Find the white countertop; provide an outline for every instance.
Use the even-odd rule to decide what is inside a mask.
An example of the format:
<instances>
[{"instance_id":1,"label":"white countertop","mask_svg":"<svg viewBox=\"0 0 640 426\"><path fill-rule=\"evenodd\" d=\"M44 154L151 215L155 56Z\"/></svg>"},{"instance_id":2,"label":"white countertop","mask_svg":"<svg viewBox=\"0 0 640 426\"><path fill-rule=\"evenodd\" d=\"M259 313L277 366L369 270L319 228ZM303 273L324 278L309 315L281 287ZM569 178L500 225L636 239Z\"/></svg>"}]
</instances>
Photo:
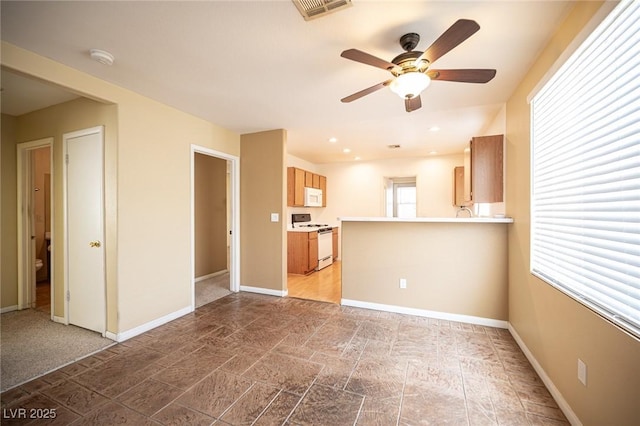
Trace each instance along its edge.
<instances>
[{"instance_id":1,"label":"white countertop","mask_svg":"<svg viewBox=\"0 0 640 426\"><path fill-rule=\"evenodd\" d=\"M290 225L287 229L288 232L305 232L307 233L312 232L316 232L319 230L316 228L306 228L302 227L298 228L292 228Z\"/></svg>"},{"instance_id":2,"label":"white countertop","mask_svg":"<svg viewBox=\"0 0 640 426\"><path fill-rule=\"evenodd\" d=\"M318 228L303 227L292 228L294 227L288 226L287 229L288 232L317 232L318 230ZM337 226L331 226L331 228L338 228L339 226L335 225Z\"/></svg>"},{"instance_id":3,"label":"white countertop","mask_svg":"<svg viewBox=\"0 0 640 426\"><path fill-rule=\"evenodd\" d=\"M377 222L400 223L514 223L513 218L507 217L474 217L470 218L466 217L462 218L436 217L422 217L406 219L405 218L385 217L339 217L338 219L343 222Z\"/></svg>"}]
</instances>

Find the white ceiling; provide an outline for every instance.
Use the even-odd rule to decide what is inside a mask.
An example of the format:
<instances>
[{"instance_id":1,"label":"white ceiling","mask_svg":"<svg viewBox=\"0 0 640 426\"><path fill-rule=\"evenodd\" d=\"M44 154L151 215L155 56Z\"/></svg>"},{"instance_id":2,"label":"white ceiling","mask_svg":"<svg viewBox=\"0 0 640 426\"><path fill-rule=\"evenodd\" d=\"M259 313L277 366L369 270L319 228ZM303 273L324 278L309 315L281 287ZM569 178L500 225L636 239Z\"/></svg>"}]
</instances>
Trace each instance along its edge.
<instances>
[{"instance_id":1,"label":"white ceiling","mask_svg":"<svg viewBox=\"0 0 640 426\"><path fill-rule=\"evenodd\" d=\"M241 134L284 127L288 132L288 152L313 163L364 160L459 152L471 136L480 135L512 93L571 6L572 1L388 1L354 0L352 7L306 22L290 0L220 1L172 2L152 1L19 2L1 1L1 34L3 40L147 96ZM390 78L389 72L339 57L342 51L353 47L389 61L402 51L397 40L405 33L418 32L422 39L416 50L424 50L459 18L476 20L482 29L434 63L434 68L496 68L497 76L488 84L471 84L434 81L422 95L422 109L406 114L402 100L386 88L345 105L339 99ZM2 72L2 110L8 113L24 113L26 106L13 111L16 89L20 81ZM109 68L89 59L90 48L104 49L115 55L115 64ZM402 149L390 150L388 144L400 144ZM328 143L330 137L339 138L337 143ZM351 148L351 154L342 153L343 148ZM434 126L441 128L438 132L428 130Z\"/></svg>"}]
</instances>

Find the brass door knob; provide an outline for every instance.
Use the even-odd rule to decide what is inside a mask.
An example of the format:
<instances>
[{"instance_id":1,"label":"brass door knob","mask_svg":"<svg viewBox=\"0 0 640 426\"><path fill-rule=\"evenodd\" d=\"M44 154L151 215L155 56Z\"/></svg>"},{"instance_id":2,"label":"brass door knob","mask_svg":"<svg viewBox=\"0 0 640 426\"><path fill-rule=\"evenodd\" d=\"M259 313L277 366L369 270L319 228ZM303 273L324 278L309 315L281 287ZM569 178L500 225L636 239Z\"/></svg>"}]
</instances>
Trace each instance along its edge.
<instances>
[{"instance_id":1,"label":"brass door knob","mask_svg":"<svg viewBox=\"0 0 640 426\"><path fill-rule=\"evenodd\" d=\"M101 245L100 241L93 241L89 243L89 246L92 247L97 248L101 246Z\"/></svg>"}]
</instances>

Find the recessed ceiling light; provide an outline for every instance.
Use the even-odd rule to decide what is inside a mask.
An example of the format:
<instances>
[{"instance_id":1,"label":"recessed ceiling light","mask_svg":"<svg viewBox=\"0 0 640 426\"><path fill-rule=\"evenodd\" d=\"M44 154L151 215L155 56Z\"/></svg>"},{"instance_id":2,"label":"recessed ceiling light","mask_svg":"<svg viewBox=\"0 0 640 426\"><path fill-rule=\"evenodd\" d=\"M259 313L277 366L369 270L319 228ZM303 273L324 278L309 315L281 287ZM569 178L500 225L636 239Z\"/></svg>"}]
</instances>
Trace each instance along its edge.
<instances>
[{"instance_id":1,"label":"recessed ceiling light","mask_svg":"<svg viewBox=\"0 0 640 426\"><path fill-rule=\"evenodd\" d=\"M327 140L331 143L335 143L337 142L337 138L333 137L332 137Z\"/></svg>"},{"instance_id":2,"label":"recessed ceiling light","mask_svg":"<svg viewBox=\"0 0 640 426\"><path fill-rule=\"evenodd\" d=\"M429 130L433 132L436 132L440 130L441 129L437 126L432 126Z\"/></svg>"},{"instance_id":3,"label":"recessed ceiling light","mask_svg":"<svg viewBox=\"0 0 640 426\"><path fill-rule=\"evenodd\" d=\"M357 156L353 159L357 161L361 160L361 157Z\"/></svg>"},{"instance_id":4,"label":"recessed ceiling light","mask_svg":"<svg viewBox=\"0 0 640 426\"><path fill-rule=\"evenodd\" d=\"M352 151L348 148L344 148L343 151L343 153L349 153Z\"/></svg>"},{"instance_id":5,"label":"recessed ceiling light","mask_svg":"<svg viewBox=\"0 0 640 426\"><path fill-rule=\"evenodd\" d=\"M439 152L435 151L430 151L429 154L431 155L435 155Z\"/></svg>"},{"instance_id":6,"label":"recessed ceiling light","mask_svg":"<svg viewBox=\"0 0 640 426\"><path fill-rule=\"evenodd\" d=\"M97 49L90 49L89 53L91 58L96 61L104 65L111 66L114 61L114 56L108 52L103 50Z\"/></svg>"}]
</instances>

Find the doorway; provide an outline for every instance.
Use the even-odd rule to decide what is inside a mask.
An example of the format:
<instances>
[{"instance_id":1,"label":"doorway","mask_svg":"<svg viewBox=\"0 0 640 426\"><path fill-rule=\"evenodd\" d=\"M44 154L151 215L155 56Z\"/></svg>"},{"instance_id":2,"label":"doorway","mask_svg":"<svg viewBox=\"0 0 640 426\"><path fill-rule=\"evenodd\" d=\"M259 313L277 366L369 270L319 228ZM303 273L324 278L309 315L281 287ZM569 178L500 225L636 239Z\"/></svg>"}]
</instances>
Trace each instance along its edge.
<instances>
[{"instance_id":1,"label":"doorway","mask_svg":"<svg viewBox=\"0 0 640 426\"><path fill-rule=\"evenodd\" d=\"M53 303L53 253L51 249L53 208L53 190L51 177L53 170L52 152L53 138L45 138L39 140L17 144L18 228L18 309L39 308L54 318Z\"/></svg>"},{"instance_id":2,"label":"doorway","mask_svg":"<svg viewBox=\"0 0 640 426\"><path fill-rule=\"evenodd\" d=\"M237 229L239 211L238 206L239 199L238 188L239 177L238 158L203 147L192 146L191 163L192 250L192 308L197 308L239 290L239 234Z\"/></svg>"}]
</instances>

